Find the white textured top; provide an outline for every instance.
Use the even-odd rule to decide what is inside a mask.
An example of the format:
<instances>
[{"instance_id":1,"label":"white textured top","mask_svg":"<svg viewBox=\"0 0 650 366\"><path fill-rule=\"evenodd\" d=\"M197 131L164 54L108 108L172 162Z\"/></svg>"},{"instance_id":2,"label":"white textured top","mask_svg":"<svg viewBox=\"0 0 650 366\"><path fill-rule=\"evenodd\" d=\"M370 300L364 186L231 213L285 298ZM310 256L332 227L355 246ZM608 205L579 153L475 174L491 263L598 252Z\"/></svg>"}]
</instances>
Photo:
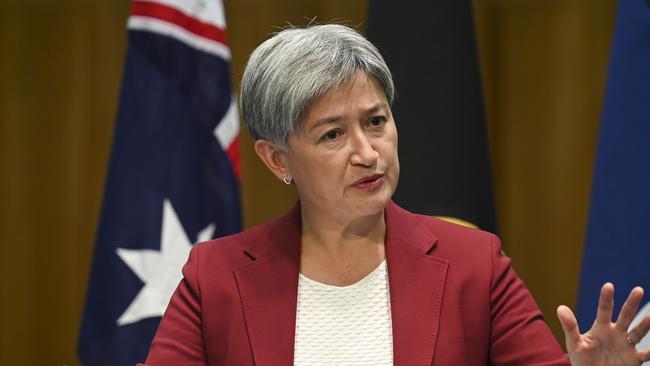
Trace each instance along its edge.
<instances>
[{"instance_id":1,"label":"white textured top","mask_svg":"<svg viewBox=\"0 0 650 366\"><path fill-rule=\"evenodd\" d=\"M294 365L304 366L317 365L393 365L392 330L389 287L386 259L379 266L364 278L352 285L340 287L323 284L309 279L301 273L299 278L294 353Z\"/></svg>"}]
</instances>

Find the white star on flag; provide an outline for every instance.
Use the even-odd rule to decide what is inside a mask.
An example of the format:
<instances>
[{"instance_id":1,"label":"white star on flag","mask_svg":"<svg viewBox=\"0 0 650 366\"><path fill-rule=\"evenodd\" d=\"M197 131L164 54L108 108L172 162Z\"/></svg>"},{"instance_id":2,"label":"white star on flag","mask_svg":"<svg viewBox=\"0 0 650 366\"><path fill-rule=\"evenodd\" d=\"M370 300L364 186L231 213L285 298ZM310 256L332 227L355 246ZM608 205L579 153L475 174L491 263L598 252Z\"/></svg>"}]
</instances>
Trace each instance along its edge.
<instances>
[{"instance_id":1,"label":"white star on flag","mask_svg":"<svg viewBox=\"0 0 650 366\"><path fill-rule=\"evenodd\" d=\"M169 200L165 199L163 205L163 217L162 222L160 251L148 249L142 249L138 250L117 248L116 253L140 279L144 282L144 286L117 321L118 326L130 324L146 318L162 316L176 287L182 278L182 267L188 257L192 245ZM216 228L213 222L198 234L198 242L210 240Z\"/></svg>"}]
</instances>

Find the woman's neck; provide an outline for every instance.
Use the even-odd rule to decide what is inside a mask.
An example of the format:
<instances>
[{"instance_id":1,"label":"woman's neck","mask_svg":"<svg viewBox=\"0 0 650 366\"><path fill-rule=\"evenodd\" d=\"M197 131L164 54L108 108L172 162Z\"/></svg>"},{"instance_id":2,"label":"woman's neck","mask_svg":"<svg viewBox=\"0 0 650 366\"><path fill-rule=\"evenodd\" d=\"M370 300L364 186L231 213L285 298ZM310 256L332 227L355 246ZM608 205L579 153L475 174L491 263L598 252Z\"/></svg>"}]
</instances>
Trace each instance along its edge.
<instances>
[{"instance_id":1,"label":"woman's neck","mask_svg":"<svg viewBox=\"0 0 650 366\"><path fill-rule=\"evenodd\" d=\"M302 237L303 243L306 239L310 244L322 246L334 250L338 247L363 243L374 242L383 244L385 237L385 222L383 210L377 214L359 217L338 217L335 215L328 215L305 207L301 207L301 215Z\"/></svg>"},{"instance_id":2,"label":"woman's neck","mask_svg":"<svg viewBox=\"0 0 650 366\"><path fill-rule=\"evenodd\" d=\"M354 283L364 277L378 266L385 259L385 235L386 229L383 211L375 215L361 217L349 219L337 218L301 208L302 226L300 271L308 277L319 282L340 286Z\"/></svg>"}]
</instances>

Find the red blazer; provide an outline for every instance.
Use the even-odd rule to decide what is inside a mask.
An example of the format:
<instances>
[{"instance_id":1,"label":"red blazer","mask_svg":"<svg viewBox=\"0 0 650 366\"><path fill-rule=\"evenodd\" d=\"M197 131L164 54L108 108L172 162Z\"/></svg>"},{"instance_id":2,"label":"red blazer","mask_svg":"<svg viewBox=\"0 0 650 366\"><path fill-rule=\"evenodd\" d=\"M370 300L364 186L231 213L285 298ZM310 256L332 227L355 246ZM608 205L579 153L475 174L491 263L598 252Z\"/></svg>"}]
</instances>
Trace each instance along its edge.
<instances>
[{"instance_id":1,"label":"red blazer","mask_svg":"<svg viewBox=\"0 0 650 366\"><path fill-rule=\"evenodd\" d=\"M398 366L429 365L570 365L544 321L542 315L529 292L510 266L510 260L501 254L499 239L492 234L459 226L434 218L410 213L391 202L386 209L386 248L392 317L394 364ZM297 205L289 214L277 220L231 236L195 245L183 270L184 276L172 298L151 346L145 365L293 365L294 339L301 236L299 207Z\"/></svg>"}]
</instances>

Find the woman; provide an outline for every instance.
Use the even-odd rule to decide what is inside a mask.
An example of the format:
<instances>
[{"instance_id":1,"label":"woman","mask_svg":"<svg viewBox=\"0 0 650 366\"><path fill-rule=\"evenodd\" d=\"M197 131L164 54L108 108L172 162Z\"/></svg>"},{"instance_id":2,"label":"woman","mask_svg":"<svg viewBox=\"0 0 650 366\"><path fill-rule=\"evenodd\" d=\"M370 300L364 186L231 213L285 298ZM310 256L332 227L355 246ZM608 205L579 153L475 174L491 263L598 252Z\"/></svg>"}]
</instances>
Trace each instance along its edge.
<instances>
[{"instance_id":1,"label":"woman","mask_svg":"<svg viewBox=\"0 0 650 366\"><path fill-rule=\"evenodd\" d=\"M241 91L241 110L259 157L278 179L295 186L301 200L287 216L235 235L194 246L183 272L184 276L168 307L147 357L147 365L360 365L593 365L637 365L650 358L650 351L637 352L634 346L650 329L650 316L628 334L627 329L641 300L642 289L633 290L616 323L611 322L613 288L609 283L603 287L597 320L589 332L580 335L572 312L564 306L557 310L567 337L568 359L555 341L533 299L500 250L499 240L493 235L405 211L390 201L398 181L397 130L390 108L394 94L391 74L376 48L354 30L340 25L320 25L301 29L287 29L270 38L252 53L243 76Z\"/></svg>"}]
</instances>

